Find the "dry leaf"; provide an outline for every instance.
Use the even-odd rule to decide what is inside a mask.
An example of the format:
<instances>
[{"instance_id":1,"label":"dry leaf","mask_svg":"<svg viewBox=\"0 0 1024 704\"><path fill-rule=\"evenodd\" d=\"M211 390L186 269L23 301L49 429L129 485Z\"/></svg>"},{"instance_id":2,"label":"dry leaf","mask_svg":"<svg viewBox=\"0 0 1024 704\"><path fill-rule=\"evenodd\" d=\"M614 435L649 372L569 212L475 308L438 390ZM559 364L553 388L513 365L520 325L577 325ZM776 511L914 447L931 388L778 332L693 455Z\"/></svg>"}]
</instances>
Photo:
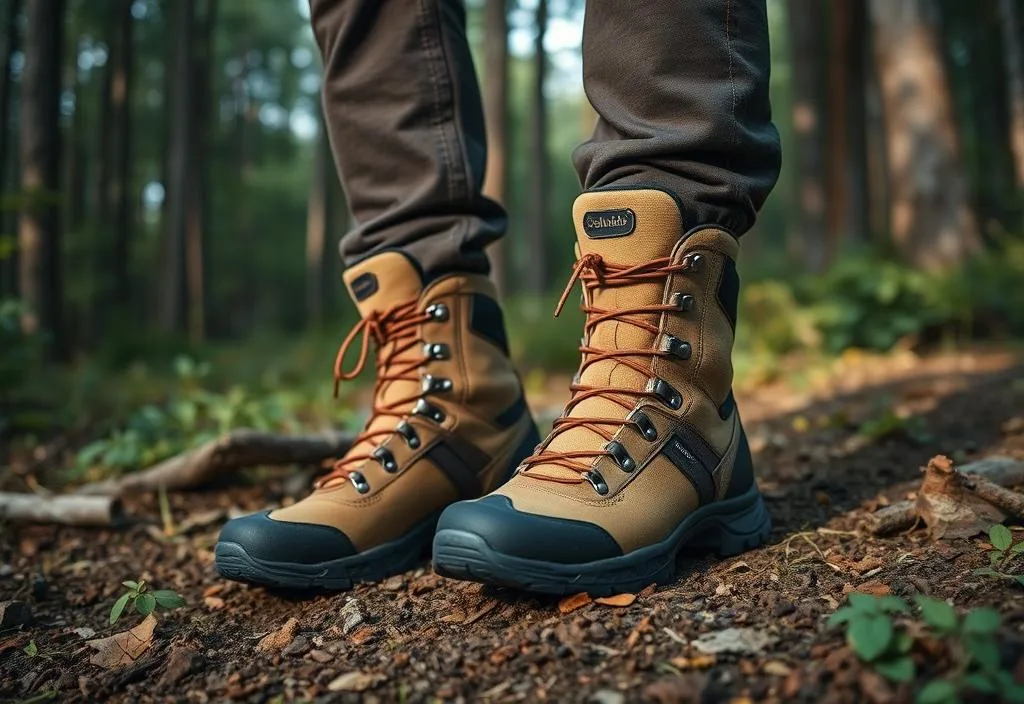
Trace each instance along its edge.
<instances>
[{"instance_id":1,"label":"dry leaf","mask_svg":"<svg viewBox=\"0 0 1024 704\"><path fill-rule=\"evenodd\" d=\"M132 629L103 638L86 641L86 644L97 651L90 657L90 663L96 665L110 669L118 667L132 663L151 646L153 635L158 620L150 613L144 620Z\"/></svg>"},{"instance_id":2,"label":"dry leaf","mask_svg":"<svg viewBox=\"0 0 1024 704\"><path fill-rule=\"evenodd\" d=\"M595 603L607 606L618 607L627 607L633 604L637 598L637 594L625 593L606 597L599 597L594 599Z\"/></svg>"},{"instance_id":3,"label":"dry leaf","mask_svg":"<svg viewBox=\"0 0 1024 704\"><path fill-rule=\"evenodd\" d=\"M763 669L765 674L776 676L786 676L790 675L792 671L790 667L784 663L777 661L769 661L764 664Z\"/></svg>"},{"instance_id":4,"label":"dry leaf","mask_svg":"<svg viewBox=\"0 0 1024 704\"><path fill-rule=\"evenodd\" d=\"M716 655L699 655L692 657L678 657L674 658L670 661L673 666L680 670L706 669L715 665L717 660Z\"/></svg>"},{"instance_id":5,"label":"dry leaf","mask_svg":"<svg viewBox=\"0 0 1024 704\"><path fill-rule=\"evenodd\" d=\"M642 599L649 597L655 593L657 587L656 583L652 583L639 592L638 597Z\"/></svg>"},{"instance_id":6,"label":"dry leaf","mask_svg":"<svg viewBox=\"0 0 1024 704\"><path fill-rule=\"evenodd\" d=\"M750 566L744 561L740 560L735 562L724 570L725 573L736 571L741 571L746 572L751 570Z\"/></svg>"},{"instance_id":7,"label":"dry leaf","mask_svg":"<svg viewBox=\"0 0 1024 704\"><path fill-rule=\"evenodd\" d=\"M589 604L592 600L589 594L583 592L563 598L559 601L558 608L559 612L564 615L572 612Z\"/></svg>"},{"instance_id":8,"label":"dry leaf","mask_svg":"<svg viewBox=\"0 0 1024 704\"><path fill-rule=\"evenodd\" d=\"M387 679L386 675L379 673L366 673L355 671L340 675L329 682L327 686L328 690L333 692L342 691L362 692L374 687L381 683Z\"/></svg>"},{"instance_id":9,"label":"dry leaf","mask_svg":"<svg viewBox=\"0 0 1024 704\"><path fill-rule=\"evenodd\" d=\"M298 627L298 620L295 618L290 618L280 629L265 636L261 639L257 646L257 650L265 652L279 651L286 647L294 640Z\"/></svg>"},{"instance_id":10,"label":"dry leaf","mask_svg":"<svg viewBox=\"0 0 1024 704\"><path fill-rule=\"evenodd\" d=\"M364 626L353 632L349 637L349 639L353 644L362 645L370 641L375 635L373 628L369 626Z\"/></svg>"},{"instance_id":11,"label":"dry leaf","mask_svg":"<svg viewBox=\"0 0 1024 704\"><path fill-rule=\"evenodd\" d=\"M869 594L878 597L892 594L892 591L890 587L884 583L878 580L873 580L861 584L857 587L857 591Z\"/></svg>"},{"instance_id":12,"label":"dry leaf","mask_svg":"<svg viewBox=\"0 0 1024 704\"><path fill-rule=\"evenodd\" d=\"M203 597L210 597L219 595L219 594L226 589L226 585L222 583L211 586L205 589L203 593Z\"/></svg>"},{"instance_id":13,"label":"dry leaf","mask_svg":"<svg viewBox=\"0 0 1024 704\"><path fill-rule=\"evenodd\" d=\"M204 598L204 602L207 607L215 610L223 608L225 606L225 602L222 598L215 596L208 596Z\"/></svg>"}]
</instances>

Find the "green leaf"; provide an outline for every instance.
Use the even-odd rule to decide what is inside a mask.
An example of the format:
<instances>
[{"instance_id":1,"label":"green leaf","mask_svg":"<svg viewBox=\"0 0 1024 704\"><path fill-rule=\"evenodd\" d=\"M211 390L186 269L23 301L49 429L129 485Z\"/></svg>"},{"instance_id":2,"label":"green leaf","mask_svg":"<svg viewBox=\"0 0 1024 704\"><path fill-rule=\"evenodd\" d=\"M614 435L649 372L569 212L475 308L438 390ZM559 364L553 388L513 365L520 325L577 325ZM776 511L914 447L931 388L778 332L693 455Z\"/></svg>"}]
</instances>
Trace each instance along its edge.
<instances>
[{"instance_id":1,"label":"green leaf","mask_svg":"<svg viewBox=\"0 0 1024 704\"><path fill-rule=\"evenodd\" d=\"M909 612L909 606L905 601L896 596L888 595L877 599L880 610L891 613L905 613Z\"/></svg>"},{"instance_id":2,"label":"green leaf","mask_svg":"<svg viewBox=\"0 0 1024 704\"><path fill-rule=\"evenodd\" d=\"M981 635L969 634L964 637L965 648L971 658L979 667L990 672L998 670L1000 665L1000 656L998 647L988 634Z\"/></svg>"},{"instance_id":3,"label":"green leaf","mask_svg":"<svg viewBox=\"0 0 1024 704\"><path fill-rule=\"evenodd\" d=\"M38 653L38 648L34 640L30 640L29 642L23 649L27 656L31 658L35 657Z\"/></svg>"},{"instance_id":4,"label":"green leaf","mask_svg":"<svg viewBox=\"0 0 1024 704\"><path fill-rule=\"evenodd\" d=\"M1002 577L1001 573L991 568L978 568L973 570L972 569L972 574L979 576Z\"/></svg>"},{"instance_id":5,"label":"green leaf","mask_svg":"<svg viewBox=\"0 0 1024 704\"><path fill-rule=\"evenodd\" d=\"M1014 704L1020 704L1024 703L1024 686L1013 681L1009 677L1010 681L1001 683L1001 694L1005 700Z\"/></svg>"},{"instance_id":6,"label":"green leaf","mask_svg":"<svg viewBox=\"0 0 1024 704\"><path fill-rule=\"evenodd\" d=\"M119 619L125 608L129 600L133 598L133 593L129 592L121 595L114 604L111 610L109 618L109 624L112 625Z\"/></svg>"},{"instance_id":7,"label":"green leaf","mask_svg":"<svg viewBox=\"0 0 1024 704\"><path fill-rule=\"evenodd\" d=\"M988 554L991 566L994 566L1001 562L1004 556L1004 552L999 550L990 550Z\"/></svg>"},{"instance_id":8,"label":"green leaf","mask_svg":"<svg viewBox=\"0 0 1024 704\"><path fill-rule=\"evenodd\" d=\"M856 592L852 592L848 597L848 602L851 608L863 613L878 613L880 610L879 600L875 597L868 594Z\"/></svg>"},{"instance_id":9,"label":"green leaf","mask_svg":"<svg viewBox=\"0 0 1024 704\"><path fill-rule=\"evenodd\" d=\"M1014 544L1011 549L1010 552L1015 555L1024 552L1024 541L1021 541Z\"/></svg>"},{"instance_id":10,"label":"green leaf","mask_svg":"<svg viewBox=\"0 0 1024 704\"><path fill-rule=\"evenodd\" d=\"M171 609L183 607L186 602L182 596L172 590L157 590L151 593L157 604L164 609Z\"/></svg>"},{"instance_id":11,"label":"green leaf","mask_svg":"<svg viewBox=\"0 0 1024 704\"><path fill-rule=\"evenodd\" d=\"M872 662L885 652L889 646L894 634L891 621L886 617L865 617L852 622L847 633L847 640L853 650L863 661Z\"/></svg>"},{"instance_id":12,"label":"green leaf","mask_svg":"<svg viewBox=\"0 0 1024 704\"><path fill-rule=\"evenodd\" d=\"M900 632L895 637L893 644L893 648L896 653L904 654L909 653L913 646L914 640L912 636L905 632Z\"/></svg>"},{"instance_id":13,"label":"green leaf","mask_svg":"<svg viewBox=\"0 0 1024 704\"><path fill-rule=\"evenodd\" d=\"M992 680L990 676L986 674L976 672L966 676L964 680L964 684L975 691L988 694L994 694L998 692L998 684Z\"/></svg>"},{"instance_id":14,"label":"green leaf","mask_svg":"<svg viewBox=\"0 0 1024 704\"><path fill-rule=\"evenodd\" d=\"M136 611L143 616L150 614L155 608L156 604L156 600L153 594L149 593L144 593L137 598L135 605Z\"/></svg>"},{"instance_id":15,"label":"green leaf","mask_svg":"<svg viewBox=\"0 0 1024 704\"><path fill-rule=\"evenodd\" d=\"M957 690L956 686L951 682L944 680L935 680L927 684L917 695L917 704L951 704L958 701Z\"/></svg>"},{"instance_id":16,"label":"green leaf","mask_svg":"<svg viewBox=\"0 0 1024 704\"><path fill-rule=\"evenodd\" d=\"M909 682L913 680L915 675L915 666L913 660L908 656L905 655L894 659L880 660L874 663L874 668L877 673L888 680L895 682Z\"/></svg>"},{"instance_id":17,"label":"green leaf","mask_svg":"<svg viewBox=\"0 0 1024 704\"><path fill-rule=\"evenodd\" d=\"M848 623L861 615L861 614L851 607L843 607L832 614L827 621L827 626L830 628L834 628L844 623Z\"/></svg>"},{"instance_id":18,"label":"green leaf","mask_svg":"<svg viewBox=\"0 0 1024 704\"><path fill-rule=\"evenodd\" d=\"M122 581L123 586L124 586L131 590L138 591L139 587L139 582L132 580Z\"/></svg>"},{"instance_id":19,"label":"green leaf","mask_svg":"<svg viewBox=\"0 0 1024 704\"><path fill-rule=\"evenodd\" d=\"M972 610L964 617L963 628L964 632L968 633L981 635L990 634L998 630L1001 624L1001 616L999 612L992 608L985 607Z\"/></svg>"},{"instance_id":20,"label":"green leaf","mask_svg":"<svg viewBox=\"0 0 1024 704\"><path fill-rule=\"evenodd\" d=\"M925 622L941 633L949 633L956 629L958 620L956 610L944 600L932 599L918 594L916 600L921 612L922 617Z\"/></svg>"},{"instance_id":21,"label":"green leaf","mask_svg":"<svg viewBox=\"0 0 1024 704\"><path fill-rule=\"evenodd\" d=\"M992 545L997 549L1004 552L1012 546L1012 532L1002 524L994 524L989 531L989 539Z\"/></svg>"}]
</instances>

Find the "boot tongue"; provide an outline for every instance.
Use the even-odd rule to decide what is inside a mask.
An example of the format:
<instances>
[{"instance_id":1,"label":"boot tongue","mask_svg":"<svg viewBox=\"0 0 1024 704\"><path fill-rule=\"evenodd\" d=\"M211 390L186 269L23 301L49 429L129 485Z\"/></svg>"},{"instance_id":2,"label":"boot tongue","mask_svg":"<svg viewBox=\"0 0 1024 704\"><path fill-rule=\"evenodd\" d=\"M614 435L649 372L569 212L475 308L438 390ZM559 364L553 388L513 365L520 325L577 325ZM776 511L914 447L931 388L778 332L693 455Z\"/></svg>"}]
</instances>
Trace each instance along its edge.
<instances>
[{"instance_id":1,"label":"boot tongue","mask_svg":"<svg viewBox=\"0 0 1024 704\"><path fill-rule=\"evenodd\" d=\"M579 255L598 254L606 261L623 265L635 265L670 256L675 245L682 235L682 216L674 198L665 192L656 190L616 190L612 191L592 191L581 194L574 203L573 215L577 236Z\"/></svg>"},{"instance_id":2,"label":"boot tongue","mask_svg":"<svg viewBox=\"0 0 1024 704\"><path fill-rule=\"evenodd\" d=\"M670 256L682 234L682 217L675 200L666 192L654 190L587 191L576 199L573 210L579 256L596 253L608 264L635 266ZM662 303L665 281L653 281L620 286L591 288L588 295L591 306L610 311ZM590 333L588 346L605 351L621 349L655 349L656 335L626 322L610 319L595 326ZM644 390L650 378L613 358L587 365L579 380L582 385L590 387ZM602 449L608 441L590 429L579 427L559 433L546 448L553 452ZM592 396L575 405L569 417L625 418L629 411L607 398ZM575 478L579 474L561 466L537 464L528 471L531 476L546 476L558 479ZM630 318L658 325L658 314L632 314ZM633 356L631 360L648 367L650 354ZM625 402L633 406L636 396L619 396ZM615 430L611 425L601 426L610 433Z\"/></svg>"},{"instance_id":3,"label":"boot tongue","mask_svg":"<svg viewBox=\"0 0 1024 704\"><path fill-rule=\"evenodd\" d=\"M344 272L343 277L361 316L365 318L374 313L383 313L396 305L420 298L423 290L422 278L417 268L410 259L398 252L384 252L367 259L351 267ZM389 405L399 400L416 396L420 388L419 382L395 379L380 386L374 402L379 405ZM379 416L371 419L367 427L369 431L394 429L398 422L396 418L389 416ZM370 452L383 438L372 441L366 441L350 449L350 454ZM378 353L378 359L389 356L396 346L396 341L388 341ZM420 352L414 347L408 354L414 356ZM379 368L375 372L379 376L388 370ZM401 362L405 354L391 361ZM332 486L341 480L335 480L324 486ZM410 411L413 405L411 400L408 405Z\"/></svg>"},{"instance_id":4,"label":"boot tongue","mask_svg":"<svg viewBox=\"0 0 1024 704\"><path fill-rule=\"evenodd\" d=\"M418 269L409 258L399 252L389 251L378 254L358 263L345 271L343 277L362 318L374 312L381 313L394 306L419 297L423 289L423 281Z\"/></svg>"}]
</instances>

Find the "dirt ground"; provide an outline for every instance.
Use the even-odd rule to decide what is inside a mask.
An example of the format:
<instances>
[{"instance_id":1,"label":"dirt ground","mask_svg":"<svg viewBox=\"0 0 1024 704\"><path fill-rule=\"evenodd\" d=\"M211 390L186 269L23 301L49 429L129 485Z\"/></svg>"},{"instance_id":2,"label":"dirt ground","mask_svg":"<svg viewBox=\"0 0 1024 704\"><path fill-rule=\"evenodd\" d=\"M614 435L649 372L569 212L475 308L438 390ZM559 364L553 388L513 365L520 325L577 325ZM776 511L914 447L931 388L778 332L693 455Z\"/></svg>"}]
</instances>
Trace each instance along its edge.
<instances>
[{"instance_id":1,"label":"dirt ground","mask_svg":"<svg viewBox=\"0 0 1024 704\"><path fill-rule=\"evenodd\" d=\"M629 701L882 702L911 701L913 687L894 688L861 667L825 621L851 591L861 588L909 597L919 592L952 600L959 608L992 605L1004 615L1003 657L1012 667L1024 653L1024 588L970 574L987 563L980 539L931 543L920 530L882 540L860 530L861 519L886 501L904 498L917 487L920 466L939 452L961 461L998 454L1024 458L1024 422L1007 422L1024 415L1024 368L1006 351L920 358L896 356L884 363L849 358L822 384L799 393L782 384L740 396L760 478L776 526L769 546L721 563L697 556L681 566L678 582L641 595L627 608L590 603L563 615L557 599L441 579L424 567L385 582L334 595L282 594L227 582L214 573L211 550L226 513L260 509L302 492L301 484L281 473L257 485L238 485L170 497L175 521L187 534L163 538L156 496L143 497L127 506L138 521L123 531L0 527L0 600L25 600L36 618L33 626L0 634L0 700L88 702L276 702L591 701L606 704ZM91 664L85 640L122 631L140 620L134 614L110 628L106 619L124 580L142 578L184 594L188 607L160 614L152 646L134 663L111 671ZM700 635L734 627L759 636L746 654L701 655L691 643ZM912 413L918 419L883 432L864 432L862 423L877 419L885 407ZM284 627L276 649L260 649L261 638ZM941 657L920 662L925 678L943 668ZM34 658L23 652L31 640L37 645Z\"/></svg>"}]
</instances>

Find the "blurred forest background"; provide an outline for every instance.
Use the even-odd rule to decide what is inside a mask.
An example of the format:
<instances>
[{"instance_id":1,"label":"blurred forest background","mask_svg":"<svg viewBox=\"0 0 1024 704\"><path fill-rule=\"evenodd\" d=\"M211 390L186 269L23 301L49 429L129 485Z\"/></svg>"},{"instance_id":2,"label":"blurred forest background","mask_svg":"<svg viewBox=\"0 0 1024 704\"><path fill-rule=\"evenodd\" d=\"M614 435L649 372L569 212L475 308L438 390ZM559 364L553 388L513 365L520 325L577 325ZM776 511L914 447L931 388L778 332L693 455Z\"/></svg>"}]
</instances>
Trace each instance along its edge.
<instances>
[{"instance_id":1,"label":"blurred forest background","mask_svg":"<svg viewBox=\"0 0 1024 704\"><path fill-rule=\"evenodd\" d=\"M245 424L278 426L324 416L335 422L350 411L327 400L333 348L355 316L342 288L336 242L350 222L326 143L319 98L320 64L304 0L1 0L0 5L0 439L98 423L140 453L153 439ZM872 350L1010 340L1024 330L1024 5L1017 0L768 0L773 59L771 100L784 145L784 172L754 231L744 239L744 297L737 366L749 381L783 373L783 358L831 356L852 348ZM510 209L512 231L493 257L508 306L516 355L526 371L574 368L580 319L551 322L549 311L572 260L570 205L579 188L568 157L573 146L588 137L596 117L582 93L579 52L583 0L468 0L470 34L484 91L491 149L487 189ZM315 388L300 401L273 395Z\"/></svg>"}]
</instances>

